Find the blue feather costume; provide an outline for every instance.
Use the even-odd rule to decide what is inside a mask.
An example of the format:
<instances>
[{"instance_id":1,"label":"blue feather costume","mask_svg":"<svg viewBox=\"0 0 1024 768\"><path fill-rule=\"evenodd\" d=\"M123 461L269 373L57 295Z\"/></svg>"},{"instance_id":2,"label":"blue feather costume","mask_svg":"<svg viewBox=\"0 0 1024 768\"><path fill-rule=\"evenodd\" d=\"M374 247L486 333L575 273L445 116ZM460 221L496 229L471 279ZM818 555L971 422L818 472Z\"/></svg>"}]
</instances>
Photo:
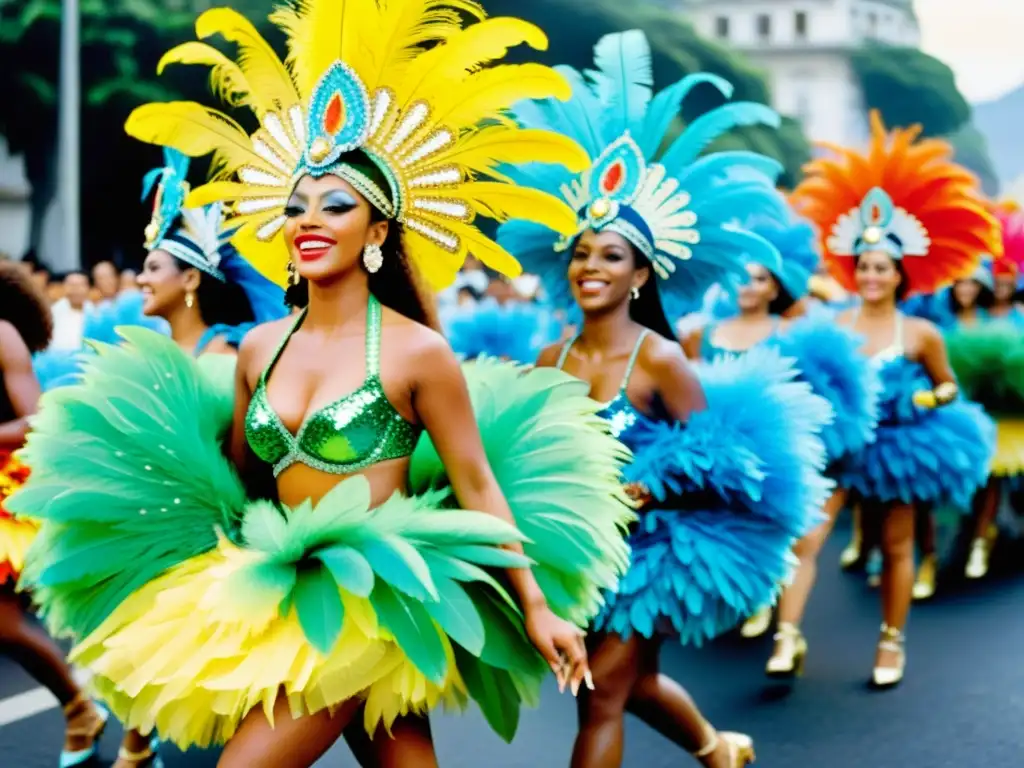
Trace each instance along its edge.
<instances>
[{"instance_id":1,"label":"blue feather costume","mask_svg":"<svg viewBox=\"0 0 1024 768\"><path fill-rule=\"evenodd\" d=\"M550 308L531 302L512 302L502 305L491 297L471 306L457 307L443 321L447 338L453 349L462 359L471 360L484 356L506 359L525 364L535 361L543 347L558 340L561 333L561 325Z\"/></svg>"},{"instance_id":2,"label":"blue feather costume","mask_svg":"<svg viewBox=\"0 0 1024 768\"><path fill-rule=\"evenodd\" d=\"M759 606L772 601L792 564L791 545L815 525L832 483L822 476L826 454L819 433L832 416L829 404L796 379L793 361L768 348L737 360L723 360L697 369L709 407L681 423L640 413L625 395L625 385L603 412L613 431L635 454L624 479L645 486L654 498L631 535L632 563L617 592L609 595L596 627L623 636L669 634L696 645L727 630ZM515 115L523 126L558 131L578 141L594 159L591 169L578 178L560 168L540 165L508 170L522 184L562 195L580 213L577 232L566 239L536 224L513 220L499 229L499 242L542 280L555 307L578 312L565 275L576 236L587 230L616 232L648 260L669 321L698 306L713 283L731 292L745 279L748 254L779 268L779 249L761 234L735 223L737 212L779 216L784 209L773 183L781 167L773 160L752 152L702 153L713 140L738 125L778 125L779 116L761 104L729 103L696 119L655 160L686 95L698 84L711 85L728 98L732 86L714 75L694 74L653 96L650 51L644 34L634 31L604 37L595 48L595 70L583 74L561 67L574 92L569 102L530 102L516 106Z\"/></svg>"}]
</instances>

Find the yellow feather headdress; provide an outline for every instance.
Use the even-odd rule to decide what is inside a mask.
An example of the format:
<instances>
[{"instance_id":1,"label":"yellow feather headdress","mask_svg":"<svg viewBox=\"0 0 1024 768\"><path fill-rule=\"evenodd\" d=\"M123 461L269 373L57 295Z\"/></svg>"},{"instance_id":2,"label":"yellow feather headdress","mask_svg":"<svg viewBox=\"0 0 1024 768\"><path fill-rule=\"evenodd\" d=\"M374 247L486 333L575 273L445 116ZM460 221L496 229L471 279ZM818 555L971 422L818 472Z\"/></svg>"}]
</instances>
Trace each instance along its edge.
<instances>
[{"instance_id":1,"label":"yellow feather headdress","mask_svg":"<svg viewBox=\"0 0 1024 768\"><path fill-rule=\"evenodd\" d=\"M229 204L238 249L267 277L284 285L288 255L282 237L285 205L298 178L334 174L350 183L387 217L403 224L405 251L433 288L446 287L470 252L497 271L513 277L522 270L512 256L473 225L477 214L501 221L513 218L537 222L565 234L573 230L577 216L565 203L543 192L512 186L500 168L534 162L557 163L579 172L589 163L585 152L572 140L552 132L519 128L505 112L521 99L570 98L571 88L560 74L540 64L495 64L520 43L543 51L548 41L539 28L515 18L486 19L477 0L292 0L269 17L287 35L288 55L283 63L249 21L228 7L209 10L197 18L196 35L203 40L218 34L238 47L234 61L205 42L187 42L166 53L158 68L174 63L209 65L213 90L230 106L251 108L261 126L250 135L229 116L194 102L147 104L135 110L126 122L127 133L143 141L173 147L192 157L213 153L212 181L193 190L187 204L197 206L219 201ZM368 163L346 162L359 151ZM466 16L477 22L464 27Z\"/></svg>"}]
</instances>

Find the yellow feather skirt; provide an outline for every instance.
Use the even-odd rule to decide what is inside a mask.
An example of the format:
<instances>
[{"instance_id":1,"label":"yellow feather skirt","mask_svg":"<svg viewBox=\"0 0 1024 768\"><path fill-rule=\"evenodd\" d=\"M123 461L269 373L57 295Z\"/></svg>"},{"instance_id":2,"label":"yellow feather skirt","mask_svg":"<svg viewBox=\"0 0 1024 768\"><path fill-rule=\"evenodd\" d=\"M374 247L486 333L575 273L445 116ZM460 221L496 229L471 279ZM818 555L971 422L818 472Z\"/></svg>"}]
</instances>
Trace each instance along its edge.
<instances>
[{"instance_id":1,"label":"yellow feather skirt","mask_svg":"<svg viewBox=\"0 0 1024 768\"><path fill-rule=\"evenodd\" d=\"M15 518L4 509L4 501L25 483L29 474L29 469L8 452L0 451L0 585L15 582L24 566L26 552L36 535L38 528L34 522L21 518Z\"/></svg>"},{"instance_id":2,"label":"yellow feather skirt","mask_svg":"<svg viewBox=\"0 0 1024 768\"><path fill-rule=\"evenodd\" d=\"M399 715L426 712L440 704L461 707L467 702L466 687L459 675L450 644L442 631L449 657L448 676L442 685L436 685L419 672L379 623L369 601L339 589L345 612L343 628L331 652L323 655L307 641L293 607L282 617L275 601L241 607L227 596L226 581L254 555L224 540L217 549L179 565L134 593L95 631L73 650L71 660L93 671L92 687L125 725L148 733L154 727L162 738L183 747L223 744L233 735L248 712L259 706L273 724L273 708L279 696L286 696L294 717L329 709L355 698L366 701L365 725L371 734L381 722L388 728Z\"/></svg>"},{"instance_id":3,"label":"yellow feather skirt","mask_svg":"<svg viewBox=\"0 0 1024 768\"><path fill-rule=\"evenodd\" d=\"M992 474L998 476L1011 476L1024 473L1024 419L1004 419L996 422L996 449L991 468Z\"/></svg>"}]
</instances>

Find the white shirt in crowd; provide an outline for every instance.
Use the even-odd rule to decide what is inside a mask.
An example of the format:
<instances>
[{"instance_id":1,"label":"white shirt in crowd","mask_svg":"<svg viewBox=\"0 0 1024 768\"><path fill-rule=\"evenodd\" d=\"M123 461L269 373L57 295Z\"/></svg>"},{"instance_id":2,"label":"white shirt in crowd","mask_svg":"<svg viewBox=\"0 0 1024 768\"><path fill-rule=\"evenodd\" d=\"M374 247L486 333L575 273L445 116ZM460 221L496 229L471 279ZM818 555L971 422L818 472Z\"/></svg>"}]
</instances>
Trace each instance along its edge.
<instances>
[{"instance_id":1,"label":"white shirt in crowd","mask_svg":"<svg viewBox=\"0 0 1024 768\"><path fill-rule=\"evenodd\" d=\"M53 321L53 335L49 349L61 351L76 351L82 348L84 326L86 313L92 307L87 303L83 309L74 309L67 298L62 298L53 304L51 309Z\"/></svg>"}]
</instances>

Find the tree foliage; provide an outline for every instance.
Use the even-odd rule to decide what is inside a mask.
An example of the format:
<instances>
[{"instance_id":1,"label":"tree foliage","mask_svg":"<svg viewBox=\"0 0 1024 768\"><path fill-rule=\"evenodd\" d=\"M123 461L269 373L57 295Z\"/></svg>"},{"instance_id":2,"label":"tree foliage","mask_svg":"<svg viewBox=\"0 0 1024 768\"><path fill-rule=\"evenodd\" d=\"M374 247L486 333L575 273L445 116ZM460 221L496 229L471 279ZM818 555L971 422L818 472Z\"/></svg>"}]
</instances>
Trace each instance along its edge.
<instances>
[{"instance_id":1,"label":"tree foliage","mask_svg":"<svg viewBox=\"0 0 1024 768\"><path fill-rule=\"evenodd\" d=\"M853 54L853 66L860 80L868 109L878 109L888 127L908 127L915 124L922 124L924 136L941 136L955 133L971 120L971 108L957 88L952 70L941 61L915 48L899 47L872 44Z\"/></svg>"}]
</instances>

